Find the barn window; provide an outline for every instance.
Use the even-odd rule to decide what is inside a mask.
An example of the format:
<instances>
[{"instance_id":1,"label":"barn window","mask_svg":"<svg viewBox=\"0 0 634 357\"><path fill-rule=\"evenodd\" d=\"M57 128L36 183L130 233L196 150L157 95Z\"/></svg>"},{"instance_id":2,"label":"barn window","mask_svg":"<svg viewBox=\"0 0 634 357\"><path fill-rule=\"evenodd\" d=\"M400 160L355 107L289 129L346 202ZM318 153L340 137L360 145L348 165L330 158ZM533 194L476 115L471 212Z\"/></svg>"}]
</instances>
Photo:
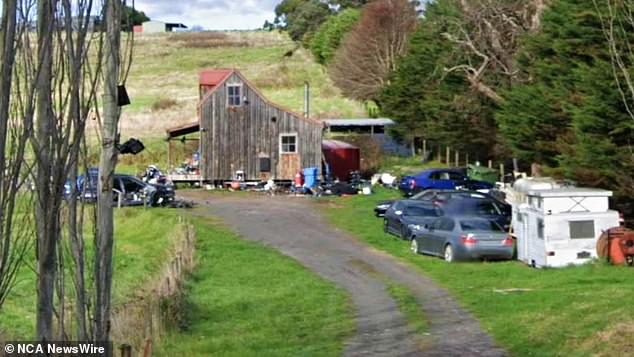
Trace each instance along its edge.
<instances>
[{"instance_id":1,"label":"barn window","mask_svg":"<svg viewBox=\"0 0 634 357\"><path fill-rule=\"evenodd\" d=\"M240 106L241 104L241 88L242 88L240 84L228 84L227 86L227 90L228 106Z\"/></svg>"},{"instance_id":2,"label":"barn window","mask_svg":"<svg viewBox=\"0 0 634 357\"><path fill-rule=\"evenodd\" d=\"M280 137L280 151L282 154L287 153L297 153L297 134L281 134Z\"/></svg>"}]
</instances>

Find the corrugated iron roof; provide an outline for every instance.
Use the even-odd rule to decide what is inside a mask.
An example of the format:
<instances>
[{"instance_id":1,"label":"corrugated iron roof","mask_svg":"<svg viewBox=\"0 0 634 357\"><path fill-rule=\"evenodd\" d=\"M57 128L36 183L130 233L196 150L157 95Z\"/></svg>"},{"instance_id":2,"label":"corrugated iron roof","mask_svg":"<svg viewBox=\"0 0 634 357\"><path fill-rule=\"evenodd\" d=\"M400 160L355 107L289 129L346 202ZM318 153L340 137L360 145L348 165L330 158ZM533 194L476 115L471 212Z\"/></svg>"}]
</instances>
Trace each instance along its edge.
<instances>
[{"instance_id":1,"label":"corrugated iron roof","mask_svg":"<svg viewBox=\"0 0 634 357\"><path fill-rule=\"evenodd\" d=\"M331 150L338 149L358 149L357 147L348 143L342 141L336 140L322 140L322 149L326 148Z\"/></svg>"},{"instance_id":2,"label":"corrugated iron roof","mask_svg":"<svg viewBox=\"0 0 634 357\"><path fill-rule=\"evenodd\" d=\"M209 70L204 70L199 73L199 85L212 86L216 86L224 81L234 70L232 69L207 69Z\"/></svg>"},{"instance_id":3,"label":"corrugated iron roof","mask_svg":"<svg viewBox=\"0 0 634 357\"><path fill-rule=\"evenodd\" d=\"M322 122L329 126L383 126L394 125L395 123L392 119L386 118L360 118L358 119L322 119Z\"/></svg>"}]
</instances>

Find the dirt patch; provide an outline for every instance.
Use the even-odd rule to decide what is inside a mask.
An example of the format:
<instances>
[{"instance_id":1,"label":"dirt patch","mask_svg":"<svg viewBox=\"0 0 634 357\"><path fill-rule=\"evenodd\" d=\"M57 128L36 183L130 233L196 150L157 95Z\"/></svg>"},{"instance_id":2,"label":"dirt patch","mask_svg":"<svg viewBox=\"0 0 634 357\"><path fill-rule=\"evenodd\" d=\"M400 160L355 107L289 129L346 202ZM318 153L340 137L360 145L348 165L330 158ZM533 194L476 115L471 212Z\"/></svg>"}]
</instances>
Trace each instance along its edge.
<instances>
[{"instance_id":1,"label":"dirt patch","mask_svg":"<svg viewBox=\"0 0 634 357\"><path fill-rule=\"evenodd\" d=\"M594 355L596 356L604 357L621 356L634 356L634 321L629 321L616 324L596 333L584 342L583 345L585 350L600 351Z\"/></svg>"}]
</instances>

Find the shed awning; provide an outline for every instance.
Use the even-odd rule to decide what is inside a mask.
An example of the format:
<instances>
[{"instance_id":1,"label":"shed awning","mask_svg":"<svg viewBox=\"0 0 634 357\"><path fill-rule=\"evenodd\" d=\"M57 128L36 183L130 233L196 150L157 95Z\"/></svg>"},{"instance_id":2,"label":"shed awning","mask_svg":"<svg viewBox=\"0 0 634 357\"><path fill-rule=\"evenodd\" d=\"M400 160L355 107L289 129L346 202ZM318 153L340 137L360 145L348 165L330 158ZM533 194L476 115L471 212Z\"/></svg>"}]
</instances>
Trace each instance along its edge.
<instances>
[{"instance_id":1,"label":"shed awning","mask_svg":"<svg viewBox=\"0 0 634 357\"><path fill-rule=\"evenodd\" d=\"M191 123L171 128L167 129L166 131L168 135L168 140L172 138L180 136L194 133L199 131L200 127L198 122L193 122L195 123Z\"/></svg>"},{"instance_id":2,"label":"shed awning","mask_svg":"<svg viewBox=\"0 0 634 357\"><path fill-rule=\"evenodd\" d=\"M386 126L395 124L393 120L388 118L363 118L361 119L323 119L322 122L326 124L326 126L332 127L333 126L340 127L363 126Z\"/></svg>"}]
</instances>

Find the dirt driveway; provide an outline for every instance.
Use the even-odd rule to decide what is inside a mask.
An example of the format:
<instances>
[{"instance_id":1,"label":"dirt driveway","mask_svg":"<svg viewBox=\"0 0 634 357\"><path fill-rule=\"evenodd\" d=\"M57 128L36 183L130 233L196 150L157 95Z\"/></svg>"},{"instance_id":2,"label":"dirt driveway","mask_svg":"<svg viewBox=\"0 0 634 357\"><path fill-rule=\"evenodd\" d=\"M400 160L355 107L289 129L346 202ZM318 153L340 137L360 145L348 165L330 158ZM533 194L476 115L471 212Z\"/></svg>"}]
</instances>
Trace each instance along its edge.
<instances>
[{"instance_id":1,"label":"dirt driveway","mask_svg":"<svg viewBox=\"0 0 634 357\"><path fill-rule=\"evenodd\" d=\"M245 239L262 242L293 258L323 277L334 282L349 293L356 310L356 334L346 345L345 356L505 356L505 351L495 346L491 338L481 330L479 323L453 300L444 289L440 288L428 278L419 274L390 256L372 249L351 236L332 227L324 221L314 203L308 198L251 196L247 195L222 196L192 191L184 194L187 198L199 201L202 213L220 217ZM395 302L386 291L385 279L407 286L415 296L428 322L429 336L413 336Z\"/></svg>"}]
</instances>

